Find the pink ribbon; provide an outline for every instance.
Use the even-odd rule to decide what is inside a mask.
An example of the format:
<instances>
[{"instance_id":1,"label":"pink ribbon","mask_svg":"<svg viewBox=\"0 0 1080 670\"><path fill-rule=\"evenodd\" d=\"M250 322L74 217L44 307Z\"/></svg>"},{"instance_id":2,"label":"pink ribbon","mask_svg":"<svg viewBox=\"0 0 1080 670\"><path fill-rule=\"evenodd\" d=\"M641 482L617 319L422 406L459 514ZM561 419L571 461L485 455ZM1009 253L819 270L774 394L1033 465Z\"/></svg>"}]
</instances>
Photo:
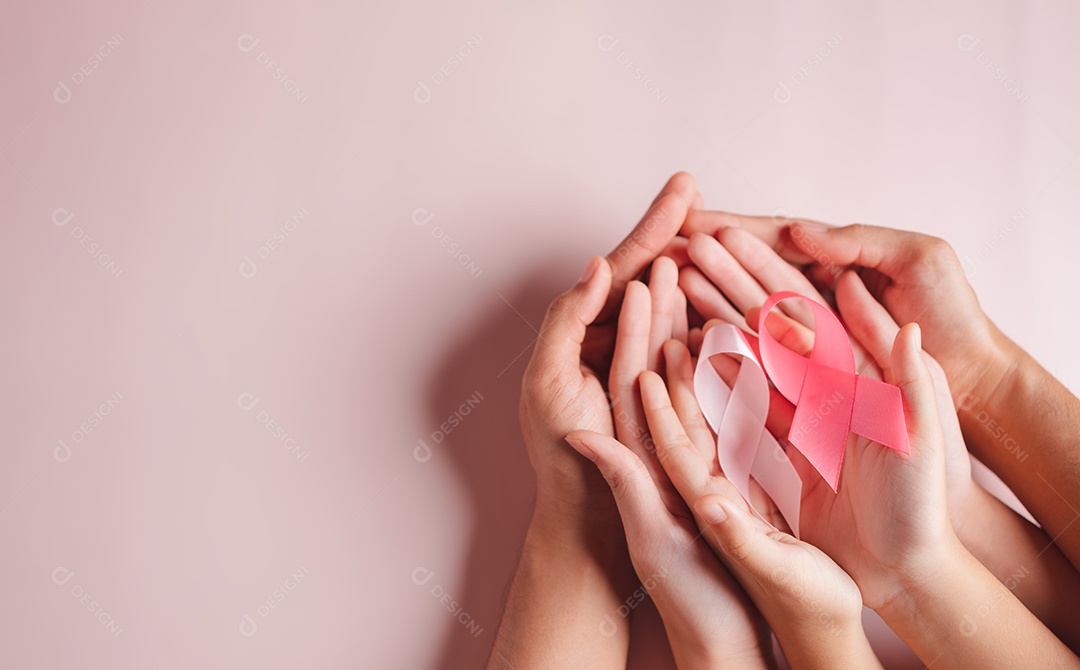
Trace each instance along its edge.
<instances>
[{"instance_id":1,"label":"pink ribbon","mask_svg":"<svg viewBox=\"0 0 1080 670\"><path fill-rule=\"evenodd\" d=\"M901 394L896 386L856 374L852 346L843 325L827 307L794 292L779 292L770 296L762 307L758 323L759 340L729 324L714 327L705 334L695 374L695 391L705 416L717 435L718 460L725 474L747 499L751 475L771 498L797 536L802 483L779 444L765 428L769 402L768 380L796 407L787 441L800 451L836 492L849 431L906 454L909 447ZM765 317L780 301L797 298L808 301L815 319L815 342L808 358L784 347L765 329ZM743 356L736 383L729 389L710 362L711 357L724 352Z\"/></svg>"}]
</instances>

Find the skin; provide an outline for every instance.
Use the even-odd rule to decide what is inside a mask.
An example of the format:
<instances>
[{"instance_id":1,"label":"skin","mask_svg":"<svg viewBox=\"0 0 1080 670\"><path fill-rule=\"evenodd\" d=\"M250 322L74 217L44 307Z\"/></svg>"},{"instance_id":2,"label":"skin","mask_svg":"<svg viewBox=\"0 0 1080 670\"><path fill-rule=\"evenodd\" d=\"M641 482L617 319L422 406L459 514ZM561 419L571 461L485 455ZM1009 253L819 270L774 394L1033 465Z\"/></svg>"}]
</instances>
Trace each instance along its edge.
<instances>
[{"instance_id":1,"label":"skin","mask_svg":"<svg viewBox=\"0 0 1080 670\"><path fill-rule=\"evenodd\" d=\"M927 350L940 364L952 392L965 445L1009 486L1044 528L1037 528L970 480L970 469L955 447L948 450L950 518L961 541L1003 584L1015 582L1014 593L1073 649L1080 649L1080 625L1072 608L1080 594L1080 523L1080 459L1076 459L1074 436L1080 426L1080 402L991 322L982 311L953 250L943 241L929 236L862 225L834 228L806 220L783 221L715 212L691 212L682 232L693 236L704 233L719 238L727 248L742 249L740 261L756 269L760 283L772 292L784 274L791 286L810 284L795 267L780 268L779 255L801 268L835 301L851 332L866 344L865 349L878 364L887 360L888 338L865 335L875 322L888 331L896 328L896 322L917 319L924 329ZM708 286L684 286L691 304L704 303L699 294ZM1008 445L1022 444L1026 454L1021 462ZM748 252L750 237L760 240L755 252ZM950 445L958 440L944 427Z\"/></svg>"},{"instance_id":2,"label":"skin","mask_svg":"<svg viewBox=\"0 0 1080 670\"><path fill-rule=\"evenodd\" d=\"M650 432L656 443L662 465L686 503L694 509L691 542L702 533L722 563L732 573L772 627L790 665L800 668L880 668L861 627L861 595L852 579L821 551L786 534L763 520L751 517L746 502L720 471L716 458L715 437L705 422L693 394L693 360L684 343L672 340L665 345L667 383L653 371L640 375L641 394ZM657 509L658 495L648 479L638 474L643 468L630 449L602 435L584 431L572 433L568 441L596 455L596 465L617 492L628 535L632 526L657 525L663 516ZM676 606L705 630L723 613L700 586ZM765 507L774 523L781 523L775 508Z\"/></svg>"},{"instance_id":3,"label":"skin","mask_svg":"<svg viewBox=\"0 0 1080 670\"><path fill-rule=\"evenodd\" d=\"M622 440L587 430L570 432L566 441L585 457L594 461L610 488L619 509L634 569L661 614L678 668L722 667L756 668L773 667L771 646L764 622L741 587L705 543L695 541L700 535L688 508L662 469L658 478L650 472L650 461L661 467L662 453L657 451L652 422L641 401L637 379L645 374L658 378L655 371L647 370L650 361L659 361L659 341L650 335L670 329L654 307L665 299L650 295L665 291L674 292L677 273L673 263L665 270L666 264L656 264L651 287L633 281L628 287L621 312L612 373L629 379L625 389L635 397L628 399L641 411L640 424ZM669 280L657 281L656 275L670 272ZM665 490L674 493L674 498L665 497Z\"/></svg>"},{"instance_id":4,"label":"skin","mask_svg":"<svg viewBox=\"0 0 1080 670\"><path fill-rule=\"evenodd\" d=\"M535 350L523 378L520 413L524 443L536 475L537 500L488 667L536 668L541 667L624 668L629 644L629 625L618 625L614 631L599 630L605 616L611 617L638 586L626 546L626 540L611 491L594 467L567 445L563 438L569 431L585 428L614 437L615 425L604 382L612 365L617 317L627 284L640 275L674 237L685 220L687 208L701 202L693 179L683 172L672 177L630 235L605 258L592 258L582 280L553 302L542 325Z\"/></svg>"}]
</instances>

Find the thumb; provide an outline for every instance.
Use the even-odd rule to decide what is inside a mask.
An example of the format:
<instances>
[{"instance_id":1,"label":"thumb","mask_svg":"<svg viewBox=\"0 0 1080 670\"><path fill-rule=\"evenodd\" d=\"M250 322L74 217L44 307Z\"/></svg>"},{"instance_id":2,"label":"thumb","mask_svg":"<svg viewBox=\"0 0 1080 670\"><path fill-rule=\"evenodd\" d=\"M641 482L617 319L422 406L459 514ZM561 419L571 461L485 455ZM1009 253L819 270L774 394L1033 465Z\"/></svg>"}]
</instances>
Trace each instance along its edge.
<instances>
[{"instance_id":1,"label":"thumb","mask_svg":"<svg viewBox=\"0 0 1080 670\"><path fill-rule=\"evenodd\" d=\"M693 507L699 527L709 544L744 586L769 576L777 561L776 550L773 540L763 532L763 525L750 516L745 507L723 495L711 494L700 497Z\"/></svg>"},{"instance_id":2,"label":"thumb","mask_svg":"<svg viewBox=\"0 0 1080 670\"><path fill-rule=\"evenodd\" d=\"M594 321L607 300L612 280L611 269L606 260L600 257L595 257L590 260L580 281L553 301L539 330L533 363L541 368L554 368L577 369L587 328Z\"/></svg>"},{"instance_id":3,"label":"thumb","mask_svg":"<svg viewBox=\"0 0 1080 670\"><path fill-rule=\"evenodd\" d=\"M905 417L909 435L922 446L940 446L942 442L941 430L935 388L932 376L923 356L921 345L921 329L917 323L909 323L897 333L891 354L890 382L900 388L904 403Z\"/></svg>"}]
</instances>

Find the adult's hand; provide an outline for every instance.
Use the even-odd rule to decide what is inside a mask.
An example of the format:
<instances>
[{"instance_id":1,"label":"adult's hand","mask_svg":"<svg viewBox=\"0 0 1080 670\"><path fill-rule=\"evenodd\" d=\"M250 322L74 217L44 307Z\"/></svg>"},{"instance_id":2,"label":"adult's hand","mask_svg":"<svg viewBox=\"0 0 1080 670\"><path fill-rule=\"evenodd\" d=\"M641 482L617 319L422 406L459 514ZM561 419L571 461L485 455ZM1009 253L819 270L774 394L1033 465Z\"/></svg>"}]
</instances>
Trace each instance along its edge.
<instances>
[{"instance_id":1,"label":"adult's hand","mask_svg":"<svg viewBox=\"0 0 1080 670\"><path fill-rule=\"evenodd\" d=\"M942 239L918 233L861 224L833 227L810 220L738 215L721 212L691 211L683 228L682 234L706 233L712 236L727 228L742 228L763 240L787 260L801 267L821 287L836 291L838 301L848 286L837 282L845 269L856 269L873 296L881 303L898 323L918 322L922 327L925 348L944 369L955 401L963 409L963 398L988 398L1009 373L1013 346L984 313L953 248Z\"/></svg>"},{"instance_id":2,"label":"adult's hand","mask_svg":"<svg viewBox=\"0 0 1080 670\"><path fill-rule=\"evenodd\" d=\"M614 426L605 383L612 363L618 313L627 284L642 273L677 233L684 222L688 207L699 197L693 178L680 172L670 179L636 227L607 257L591 259L580 282L557 298L550 306L539 333L536 348L523 377L520 412L524 440L537 478L537 506L571 518L585 517L603 522L620 532L617 515L607 487L591 465L567 447L563 437L572 430L585 428L613 436Z\"/></svg>"}]
</instances>

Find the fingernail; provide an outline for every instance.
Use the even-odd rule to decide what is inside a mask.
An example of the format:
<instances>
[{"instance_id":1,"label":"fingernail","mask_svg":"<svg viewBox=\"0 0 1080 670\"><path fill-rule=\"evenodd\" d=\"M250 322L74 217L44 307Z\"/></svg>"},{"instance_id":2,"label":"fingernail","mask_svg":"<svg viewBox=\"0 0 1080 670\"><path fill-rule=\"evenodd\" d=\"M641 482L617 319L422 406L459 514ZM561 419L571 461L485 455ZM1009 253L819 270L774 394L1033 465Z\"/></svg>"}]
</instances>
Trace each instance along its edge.
<instances>
[{"instance_id":1,"label":"fingernail","mask_svg":"<svg viewBox=\"0 0 1080 670\"><path fill-rule=\"evenodd\" d=\"M578 283L587 283L594 275L599 265L597 257L591 257Z\"/></svg>"},{"instance_id":2,"label":"fingernail","mask_svg":"<svg viewBox=\"0 0 1080 670\"><path fill-rule=\"evenodd\" d=\"M910 340L913 346L918 350L922 350L921 343L921 327L915 322L911 330Z\"/></svg>"},{"instance_id":3,"label":"fingernail","mask_svg":"<svg viewBox=\"0 0 1080 670\"><path fill-rule=\"evenodd\" d=\"M801 229L811 232L818 233L827 231L828 227L819 223L806 221L799 221L796 225Z\"/></svg>"},{"instance_id":4,"label":"fingernail","mask_svg":"<svg viewBox=\"0 0 1080 670\"><path fill-rule=\"evenodd\" d=\"M702 505L699 509L699 513L705 520L708 524L719 524L726 520L727 514L719 504L715 502L709 502Z\"/></svg>"},{"instance_id":5,"label":"fingernail","mask_svg":"<svg viewBox=\"0 0 1080 670\"><path fill-rule=\"evenodd\" d=\"M579 439L568 436L565 439L576 451L590 460L595 462L597 458L597 454L589 446Z\"/></svg>"}]
</instances>

